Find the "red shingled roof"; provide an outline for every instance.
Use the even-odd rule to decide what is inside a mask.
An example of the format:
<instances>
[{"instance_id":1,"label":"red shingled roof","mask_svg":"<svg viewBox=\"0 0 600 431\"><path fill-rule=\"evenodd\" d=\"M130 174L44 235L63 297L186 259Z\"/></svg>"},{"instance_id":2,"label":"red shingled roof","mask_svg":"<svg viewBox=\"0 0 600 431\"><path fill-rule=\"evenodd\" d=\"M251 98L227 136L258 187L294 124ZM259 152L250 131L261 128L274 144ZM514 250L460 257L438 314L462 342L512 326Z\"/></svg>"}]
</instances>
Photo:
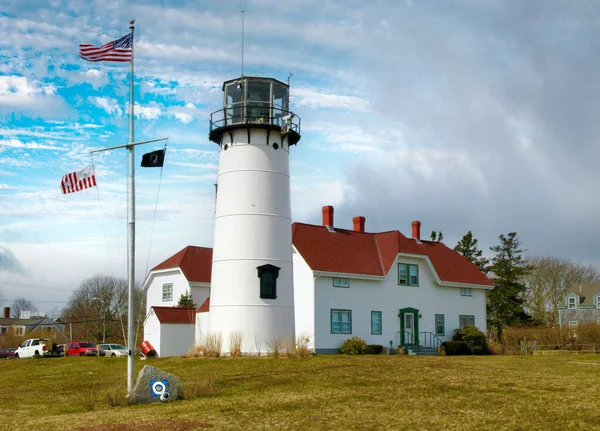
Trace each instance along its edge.
<instances>
[{"instance_id":1,"label":"red shingled roof","mask_svg":"<svg viewBox=\"0 0 600 431\"><path fill-rule=\"evenodd\" d=\"M152 307L160 323L171 324L195 324L196 318L196 312L194 307L179 307L157 306Z\"/></svg>"},{"instance_id":2,"label":"red shingled roof","mask_svg":"<svg viewBox=\"0 0 600 431\"><path fill-rule=\"evenodd\" d=\"M212 260L212 248L198 247L192 246L188 246L180 251L152 269L151 271L175 268L180 268L188 282L199 282L210 283L211 278Z\"/></svg>"},{"instance_id":3,"label":"red shingled roof","mask_svg":"<svg viewBox=\"0 0 600 431\"><path fill-rule=\"evenodd\" d=\"M197 312L208 312L210 309L210 298L207 298L203 303L197 310Z\"/></svg>"},{"instance_id":4,"label":"red shingled roof","mask_svg":"<svg viewBox=\"0 0 600 431\"><path fill-rule=\"evenodd\" d=\"M335 228L333 233L326 227L294 222L292 230L293 243L312 270L330 272L382 276L388 272L396 260L398 253L404 253L428 256L438 275L442 281L484 285L494 285L475 265L446 246L442 243L426 241L419 242L408 238L398 231L378 233L367 233Z\"/></svg>"}]
</instances>

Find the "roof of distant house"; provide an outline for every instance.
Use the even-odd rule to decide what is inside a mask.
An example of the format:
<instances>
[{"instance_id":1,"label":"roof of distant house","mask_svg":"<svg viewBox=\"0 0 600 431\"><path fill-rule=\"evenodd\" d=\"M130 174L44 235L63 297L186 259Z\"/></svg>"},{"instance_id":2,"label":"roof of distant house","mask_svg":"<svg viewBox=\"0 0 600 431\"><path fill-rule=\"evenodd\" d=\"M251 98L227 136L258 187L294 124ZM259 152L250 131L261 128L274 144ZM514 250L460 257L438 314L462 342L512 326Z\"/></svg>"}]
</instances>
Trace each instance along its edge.
<instances>
[{"instance_id":1,"label":"roof of distant house","mask_svg":"<svg viewBox=\"0 0 600 431\"><path fill-rule=\"evenodd\" d=\"M442 243L408 238L398 231L391 231L379 233L371 233L299 223L293 223L293 244L312 270L317 271L352 274L383 276L389 272L399 253L428 256L441 281L479 285L494 286L491 281L477 266Z\"/></svg>"},{"instance_id":2,"label":"roof of distant house","mask_svg":"<svg viewBox=\"0 0 600 431\"><path fill-rule=\"evenodd\" d=\"M196 320L196 312L194 307L178 307L156 306L151 307L154 311L160 323L171 324L194 324Z\"/></svg>"},{"instance_id":3,"label":"roof of distant house","mask_svg":"<svg viewBox=\"0 0 600 431\"><path fill-rule=\"evenodd\" d=\"M579 283L572 286L567 294L567 296L572 293L577 294L580 298L579 306L594 306L594 296L600 292L600 283ZM561 302L560 306L566 306L566 297Z\"/></svg>"},{"instance_id":4,"label":"roof of distant house","mask_svg":"<svg viewBox=\"0 0 600 431\"><path fill-rule=\"evenodd\" d=\"M212 259L212 248L199 247L193 246L187 246L152 269L153 271L176 268L180 268L188 282L210 283L211 279Z\"/></svg>"}]
</instances>

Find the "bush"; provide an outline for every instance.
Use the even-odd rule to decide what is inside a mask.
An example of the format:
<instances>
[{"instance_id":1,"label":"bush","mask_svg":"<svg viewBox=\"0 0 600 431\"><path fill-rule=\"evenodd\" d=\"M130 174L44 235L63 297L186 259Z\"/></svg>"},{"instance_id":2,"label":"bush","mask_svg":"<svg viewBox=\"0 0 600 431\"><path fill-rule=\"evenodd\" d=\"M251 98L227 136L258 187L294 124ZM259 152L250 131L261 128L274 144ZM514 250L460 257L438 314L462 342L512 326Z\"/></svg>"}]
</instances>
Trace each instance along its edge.
<instances>
[{"instance_id":1,"label":"bush","mask_svg":"<svg viewBox=\"0 0 600 431\"><path fill-rule=\"evenodd\" d=\"M466 342L462 341L447 341L442 343L441 349L443 354L448 356L463 355L469 355L470 351L468 347Z\"/></svg>"},{"instance_id":2,"label":"bush","mask_svg":"<svg viewBox=\"0 0 600 431\"><path fill-rule=\"evenodd\" d=\"M486 354L488 353L487 338L485 334L476 327L468 326L456 330L453 336L453 341L463 341L466 343L470 353L475 355Z\"/></svg>"},{"instance_id":3,"label":"bush","mask_svg":"<svg viewBox=\"0 0 600 431\"><path fill-rule=\"evenodd\" d=\"M369 347L363 339L356 336L346 339L342 345L339 349L340 353L344 354L353 355L358 355L371 353Z\"/></svg>"},{"instance_id":4,"label":"bush","mask_svg":"<svg viewBox=\"0 0 600 431\"><path fill-rule=\"evenodd\" d=\"M370 352L370 354L381 354L383 350L383 346L381 345L375 344L371 344L369 345L368 345Z\"/></svg>"}]
</instances>

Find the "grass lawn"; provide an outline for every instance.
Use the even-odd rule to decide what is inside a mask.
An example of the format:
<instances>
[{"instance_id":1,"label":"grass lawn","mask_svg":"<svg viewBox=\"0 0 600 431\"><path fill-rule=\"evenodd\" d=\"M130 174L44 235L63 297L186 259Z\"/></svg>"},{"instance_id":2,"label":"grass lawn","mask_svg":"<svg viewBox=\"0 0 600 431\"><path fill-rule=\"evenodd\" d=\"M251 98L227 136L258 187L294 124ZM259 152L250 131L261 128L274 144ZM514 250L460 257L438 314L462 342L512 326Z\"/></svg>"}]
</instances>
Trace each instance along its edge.
<instances>
[{"instance_id":1,"label":"grass lawn","mask_svg":"<svg viewBox=\"0 0 600 431\"><path fill-rule=\"evenodd\" d=\"M0 430L152 430L241 429L412 429L434 430L449 429L472 430L583 430L600 429L600 354L558 356L418 357L412 356L319 356L300 359L245 358L199 359L166 358L136 361L136 374L145 363L182 377L186 399L165 404L127 406L124 401L126 382L126 360L122 358L72 358L0 361L3 389L0 393Z\"/></svg>"}]
</instances>

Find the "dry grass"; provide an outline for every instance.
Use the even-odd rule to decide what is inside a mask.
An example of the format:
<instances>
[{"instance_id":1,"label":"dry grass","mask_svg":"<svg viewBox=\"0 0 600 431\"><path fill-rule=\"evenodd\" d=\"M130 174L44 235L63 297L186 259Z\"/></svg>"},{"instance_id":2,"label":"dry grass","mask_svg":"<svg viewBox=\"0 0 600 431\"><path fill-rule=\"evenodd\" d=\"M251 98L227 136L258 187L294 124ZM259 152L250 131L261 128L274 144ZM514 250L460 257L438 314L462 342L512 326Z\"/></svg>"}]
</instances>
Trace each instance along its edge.
<instances>
[{"instance_id":1,"label":"dry grass","mask_svg":"<svg viewBox=\"0 0 600 431\"><path fill-rule=\"evenodd\" d=\"M281 354L286 347L286 344L284 340L278 337L277 337L271 342L267 343L269 348L268 356L272 357L273 358L278 358L282 355Z\"/></svg>"},{"instance_id":2,"label":"dry grass","mask_svg":"<svg viewBox=\"0 0 600 431\"><path fill-rule=\"evenodd\" d=\"M229 348L230 350L229 355L232 357L242 357L242 350L243 334L240 332L229 333Z\"/></svg>"},{"instance_id":3,"label":"dry grass","mask_svg":"<svg viewBox=\"0 0 600 431\"><path fill-rule=\"evenodd\" d=\"M524 327L508 328L504 330L502 342L502 352L509 354L518 354L522 352L521 345L530 346L534 343L538 346L559 346L572 341L573 344L593 346L595 345L600 346L600 325L594 323L579 325L574 331L567 328L533 327Z\"/></svg>"},{"instance_id":4,"label":"dry grass","mask_svg":"<svg viewBox=\"0 0 600 431\"><path fill-rule=\"evenodd\" d=\"M216 334L209 333L203 337L203 340L199 343L193 346L187 354L183 355L185 357L208 357L217 358L221 356L222 348L222 337L220 333Z\"/></svg>"},{"instance_id":5,"label":"dry grass","mask_svg":"<svg viewBox=\"0 0 600 431\"><path fill-rule=\"evenodd\" d=\"M597 389L600 385L600 355L580 354L575 356L516 356L422 357L405 355L325 356L280 359L257 357L206 359L154 358L136 362L136 373L146 363L183 378L185 400L162 404L130 406L121 404L105 395L126 379L126 362L96 358L73 358L0 361L0 373L7 391L0 391L0 413L2 429L21 430L62 429L156 430L162 429L187 430L208 428L234 430L263 429L311 429L526 430L575 430L600 428L600 412L597 405Z\"/></svg>"}]
</instances>

